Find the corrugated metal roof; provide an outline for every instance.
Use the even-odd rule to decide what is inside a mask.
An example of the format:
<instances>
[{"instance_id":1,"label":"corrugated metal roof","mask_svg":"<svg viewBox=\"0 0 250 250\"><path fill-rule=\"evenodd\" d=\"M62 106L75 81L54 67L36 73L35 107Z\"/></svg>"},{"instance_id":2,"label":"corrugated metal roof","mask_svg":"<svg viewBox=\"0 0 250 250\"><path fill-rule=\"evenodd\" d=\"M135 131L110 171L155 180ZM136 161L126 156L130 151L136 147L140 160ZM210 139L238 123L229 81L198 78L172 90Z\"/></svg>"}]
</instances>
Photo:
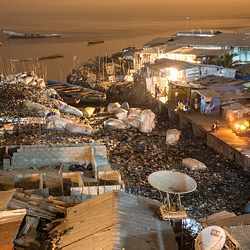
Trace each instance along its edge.
<instances>
[{"instance_id":1,"label":"corrugated metal roof","mask_svg":"<svg viewBox=\"0 0 250 250\"><path fill-rule=\"evenodd\" d=\"M220 56L225 54L229 52L229 50L219 49L200 49L189 47L182 47L175 50L168 52L170 53L181 54L194 55L198 57L209 56Z\"/></svg>"},{"instance_id":2,"label":"corrugated metal roof","mask_svg":"<svg viewBox=\"0 0 250 250\"><path fill-rule=\"evenodd\" d=\"M189 63L184 61L180 61L168 59L159 59L161 60L156 60L155 63L150 65L150 67L154 70L158 70L166 68L175 68L179 70L190 68L200 67L198 66L200 65Z\"/></svg>"},{"instance_id":3,"label":"corrugated metal roof","mask_svg":"<svg viewBox=\"0 0 250 250\"><path fill-rule=\"evenodd\" d=\"M147 47L152 47L157 46L157 44L170 46L168 45L191 46L221 46L225 47L226 46L231 47L229 46L236 47L250 47L250 34L240 33L221 33L211 37L185 36L181 36L163 37L155 39L147 43Z\"/></svg>"},{"instance_id":4,"label":"corrugated metal roof","mask_svg":"<svg viewBox=\"0 0 250 250\"><path fill-rule=\"evenodd\" d=\"M101 195L69 209L65 221L53 230L53 232L61 232L62 234L59 238L58 247L65 250L96 249L128 249L133 250L142 249L146 250L161 249L177 249L174 234L169 222L161 221L155 213L157 208L159 208L159 202L121 192L112 192Z\"/></svg>"}]
</instances>

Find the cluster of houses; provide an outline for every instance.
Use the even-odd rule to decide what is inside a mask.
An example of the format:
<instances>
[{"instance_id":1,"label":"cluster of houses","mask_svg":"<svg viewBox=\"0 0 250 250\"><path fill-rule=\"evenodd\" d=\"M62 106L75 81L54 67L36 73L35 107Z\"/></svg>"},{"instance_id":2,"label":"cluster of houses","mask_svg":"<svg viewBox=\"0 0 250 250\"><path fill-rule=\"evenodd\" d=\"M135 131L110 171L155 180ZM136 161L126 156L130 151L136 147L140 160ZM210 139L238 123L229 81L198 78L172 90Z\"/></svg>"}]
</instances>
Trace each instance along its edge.
<instances>
[{"instance_id":1,"label":"cluster of houses","mask_svg":"<svg viewBox=\"0 0 250 250\"><path fill-rule=\"evenodd\" d=\"M173 104L175 108L181 101L188 110L193 108L199 110L202 102L201 100L205 100L208 109L205 108L206 113L220 112L223 108L230 111L230 109L224 105L232 105L240 107L237 117L243 114L239 114L249 97L249 86L247 80L239 75L238 70L241 66L250 63L250 34L224 33L217 31L213 31L205 32L200 31L196 32L179 32L173 36L165 38L157 38L147 43L142 49L137 51L134 56L134 63L135 71L139 72L146 84L147 90L156 98L165 103ZM234 114L236 112L234 107Z\"/></svg>"}]
</instances>

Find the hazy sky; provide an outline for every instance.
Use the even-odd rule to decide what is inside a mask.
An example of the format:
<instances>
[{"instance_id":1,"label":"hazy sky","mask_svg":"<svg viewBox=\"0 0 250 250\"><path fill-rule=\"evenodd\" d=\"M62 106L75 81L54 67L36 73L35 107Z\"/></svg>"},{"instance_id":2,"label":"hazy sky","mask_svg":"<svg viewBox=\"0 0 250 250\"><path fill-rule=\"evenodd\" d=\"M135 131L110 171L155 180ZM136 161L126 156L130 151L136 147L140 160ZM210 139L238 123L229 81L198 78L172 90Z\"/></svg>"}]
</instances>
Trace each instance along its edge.
<instances>
[{"instance_id":1,"label":"hazy sky","mask_svg":"<svg viewBox=\"0 0 250 250\"><path fill-rule=\"evenodd\" d=\"M15 18L15 16L24 16L37 14L38 16L67 15L73 16L76 15L82 15L82 18L100 20L124 20L141 19L160 20L178 17L179 18L188 16L197 17L210 17L214 18L235 17L246 17L250 16L249 0L0 0L0 15L9 18Z\"/></svg>"}]
</instances>

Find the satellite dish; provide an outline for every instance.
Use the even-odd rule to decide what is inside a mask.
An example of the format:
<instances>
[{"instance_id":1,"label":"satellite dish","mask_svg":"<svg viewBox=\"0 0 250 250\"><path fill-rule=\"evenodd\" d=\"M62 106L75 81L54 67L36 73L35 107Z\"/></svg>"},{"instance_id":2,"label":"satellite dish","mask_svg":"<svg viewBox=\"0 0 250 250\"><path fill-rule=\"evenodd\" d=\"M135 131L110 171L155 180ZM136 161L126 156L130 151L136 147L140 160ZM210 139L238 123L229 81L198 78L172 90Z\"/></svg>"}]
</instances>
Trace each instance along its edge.
<instances>
[{"instance_id":1,"label":"satellite dish","mask_svg":"<svg viewBox=\"0 0 250 250\"><path fill-rule=\"evenodd\" d=\"M212 250L210 249L217 250L222 250L225 244L226 240L226 236L225 232L221 227L215 226L210 226L201 231L201 232L198 236L195 241L195 250Z\"/></svg>"},{"instance_id":2,"label":"satellite dish","mask_svg":"<svg viewBox=\"0 0 250 250\"><path fill-rule=\"evenodd\" d=\"M160 191L172 194L185 194L190 193L196 190L197 186L197 184L195 180L189 176L185 174L179 172L169 171L159 171L153 173L148 177L148 181L151 185L152 186Z\"/></svg>"}]
</instances>

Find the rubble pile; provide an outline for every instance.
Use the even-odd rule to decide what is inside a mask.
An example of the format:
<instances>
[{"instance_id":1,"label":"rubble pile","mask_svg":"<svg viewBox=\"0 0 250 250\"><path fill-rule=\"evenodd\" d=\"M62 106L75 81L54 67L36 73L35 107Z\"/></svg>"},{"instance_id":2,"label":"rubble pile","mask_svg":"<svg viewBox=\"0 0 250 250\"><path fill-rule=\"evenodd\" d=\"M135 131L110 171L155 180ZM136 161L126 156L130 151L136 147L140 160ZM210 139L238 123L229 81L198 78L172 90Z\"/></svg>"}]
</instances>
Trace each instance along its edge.
<instances>
[{"instance_id":1,"label":"rubble pile","mask_svg":"<svg viewBox=\"0 0 250 250\"><path fill-rule=\"evenodd\" d=\"M51 104L51 100L48 100L48 96L46 95L45 88L45 81L33 73L21 73L16 75L10 75L1 78L0 85L0 107L1 113L9 114L9 113L13 114L18 112L17 111L21 109L23 102L24 104L26 100L32 103L38 103L42 105L46 105Z\"/></svg>"},{"instance_id":2,"label":"rubble pile","mask_svg":"<svg viewBox=\"0 0 250 250\"><path fill-rule=\"evenodd\" d=\"M10 131L18 130L20 133L20 128L24 126L24 117L30 118L28 122L30 126L36 122L35 118L38 117L42 118L40 121L38 128L43 127L48 130L62 131L66 133L75 134L86 134L88 135L92 133L92 129L80 120L85 115L78 108L71 106L62 101L56 90L46 87L45 81L33 73L22 73L15 75L9 75L5 77L1 77L0 86L0 121L2 126L0 128L0 134L9 133L16 135ZM15 128L14 124L17 125Z\"/></svg>"}]
</instances>

